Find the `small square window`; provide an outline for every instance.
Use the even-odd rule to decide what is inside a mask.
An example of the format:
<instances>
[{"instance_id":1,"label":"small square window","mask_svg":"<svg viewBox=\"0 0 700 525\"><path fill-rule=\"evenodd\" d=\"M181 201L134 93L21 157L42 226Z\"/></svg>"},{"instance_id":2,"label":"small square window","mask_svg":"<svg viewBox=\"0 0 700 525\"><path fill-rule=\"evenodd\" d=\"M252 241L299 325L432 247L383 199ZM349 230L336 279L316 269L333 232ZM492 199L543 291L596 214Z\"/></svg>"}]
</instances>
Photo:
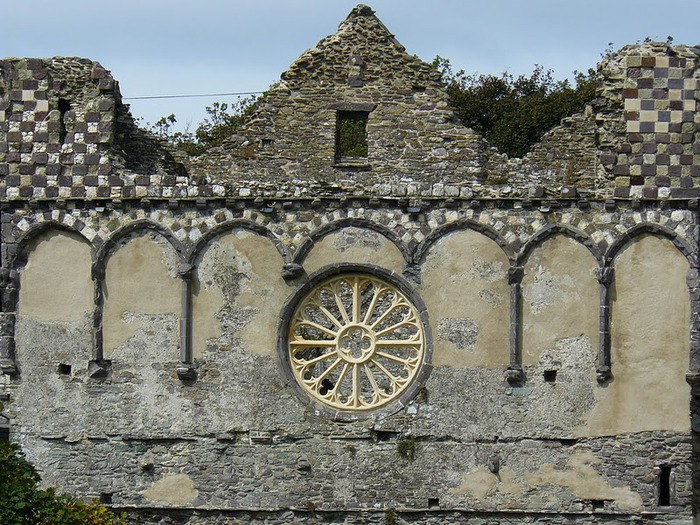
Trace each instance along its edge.
<instances>
[{"instance_id":1,"label":"small square window","mask_svg":"<svg viewBox=\"0 0 700 525\"><path fill-rule=\"evenodd\" d=\"M360 111L337 111L336 122L336 135L335 154L337 163L350 162L355 162L359 160L365 160L368 154L367 135L367 130L368 112Z\"/></svg>"}]
</instances>

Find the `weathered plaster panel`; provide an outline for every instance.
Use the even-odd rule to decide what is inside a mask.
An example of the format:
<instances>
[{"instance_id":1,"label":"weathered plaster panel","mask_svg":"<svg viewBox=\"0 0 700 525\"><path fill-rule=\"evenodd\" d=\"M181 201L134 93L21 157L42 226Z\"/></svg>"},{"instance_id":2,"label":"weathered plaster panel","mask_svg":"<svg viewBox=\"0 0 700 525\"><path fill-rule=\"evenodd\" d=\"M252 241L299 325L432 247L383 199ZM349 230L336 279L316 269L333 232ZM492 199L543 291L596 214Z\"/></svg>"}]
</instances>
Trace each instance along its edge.
<instances>
[{"instance_id":1,"label":"weathered plaster panel","mask_svg":"<svg viewBox=\"0 0 700 525\"><path fill-rule=\"evenodd\" d=\"M522 282L523 350L523 365L535 365L539 363L544 352L554 350L561 340L586 336L592 348L597 348L599 324L599 285L593 272L597 265L595 259L583 245L566 236L557 234L533 249L525 263L525 275ZM590 361L590 374L595 370L595 361Z\"/></svg>"},{"instance_id":2,"label":"weathered plaster panel","mask_svg":"<svg viewBox=\"0 0 700 525\"><path fill-rule=\"evenodd\" d=\"M668 240L650 235L645 235L632 241L615 259L615 275L612 297L612 367L614 379L611 383L596 390L596 407L582 431L590 435L608 435L646 430L664 430L689 431L689 416L690 390L684 379L688 366L689 304L686 277L688 270L687 260Z\"/></svg>"},{"instance_id":3,"label":"weathered plaster panel","mask_svg":"<svg viewBox=\"0 0 700 525\"><path fill-rule=\"evenodd\" d=\"M272 356L276 355L276 342L279 313L291 290L282 279L282 258L270 239L242 230L220 236L211 241L197 263L197 273L193 283L193 345L195 358L202 357L210 344L220 346L230 344L232 339L240 337L244 349L252 354Z\"/></svg>"},{"instance_id":4,"label":"weathered plaster panel","mask_svg":"<svg viewBox=\"0 0 700 525\"><path fill-rule=\"evenodd\" d=\"M93 284L90 277L91 260L90 247L88 243L71 234L53 231L40 235L28 249L29 256L26 265L21 272L20 317L30 317L38 321L57 323L81 321L93 311Z\"/></svg>"},{"instance_id":5,"label":"weathered plaster panel","mask_svg":"<svg viewBox=\"0 0 700 525\"><path fill-rule=\"evenodd\" d=\"M171 348L172 359L177 359L177 320L180 314L181 304L181 282L177 275L177 257L172 247L167 241L157 234L148 234L125 240L107 260L104 287L104 313L103 317L104 355L108 358L114 350L122 345L140 331L146 336L158 336L154 331L162 330L175 331L169 339L176 345ZM175 325L160 325L158 318L170 317L175 320Z\"/></svg>"},{"instance_id":6,"label":"weathered plaster panel","mask_svg":"<svg viewBox=\"0 0 700 525\"><path fill-rule=\"evenodd\" d=\"M450 366L462 368L505 368L509 361L509 287L507 277L509 262L503 250L492 240L480 233L470 230L450 233L432 246L421 268L421 283L419 290L428 308L434 340L433 362L434 366Z\"/></svg>"}]
</instances>

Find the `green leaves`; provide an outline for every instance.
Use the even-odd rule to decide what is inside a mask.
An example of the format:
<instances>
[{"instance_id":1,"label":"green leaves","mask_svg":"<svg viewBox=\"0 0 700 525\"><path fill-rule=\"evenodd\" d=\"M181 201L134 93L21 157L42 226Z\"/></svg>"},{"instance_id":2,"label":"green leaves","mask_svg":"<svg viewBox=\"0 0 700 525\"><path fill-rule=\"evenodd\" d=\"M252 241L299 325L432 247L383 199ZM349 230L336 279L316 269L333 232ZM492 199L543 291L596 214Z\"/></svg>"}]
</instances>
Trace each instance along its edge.
<instances>
[{"instance_id":1,"label":"green leaves","mask_svg":"<svg viewBox=\"0 0 700 525\"><path fill-rule=\"evenodd\" d=\"M585 73L575 72L575 87L568 80L556 81L552 72L537 64L530 76L522 75L516 77L506 72L499 76L479 74L468 75L463 71L453 72L449 60L437 56L432 64L441 72L452 105L463 124L482 134L492 145L512 157L522 157L548 131L559 124L561 119L583 110L586 104L595 98L597 81L594 70L590 69Z\"/></svg>"},{"instance_id":2,"label":"green leaves","mask_svg":"<svg viewBox=\"0 0 700 525\"><path fill-rule=\"evenodd\" d=\"M0 524L5 525L126 525L125 515L118 516L95 502L85 503L68 495L57 495L53 488L37 489L40 478L36 470L26 459L19 446L15 444L2 441L0 445Z\"/></svg>"},{"instance_id":3,"label":"green leaves","mask_svg":"<svg viewBox=\"0 0 700 525\"><path fill-rule=\"evenodd\" d=\"M251 117L255 109L257 100L255 96L240 99L232 104L215 102L210 106L206 106L207 117L196 129L194 133L188 131L182 132L173 132L173 126L177 121L174 114L162 118L148 128L151 132L171 143L175 147L184 151L191 156L199 155L209 148L220 145L229 137L234 134L239 127Z\"/></svg>"}]
</instances>

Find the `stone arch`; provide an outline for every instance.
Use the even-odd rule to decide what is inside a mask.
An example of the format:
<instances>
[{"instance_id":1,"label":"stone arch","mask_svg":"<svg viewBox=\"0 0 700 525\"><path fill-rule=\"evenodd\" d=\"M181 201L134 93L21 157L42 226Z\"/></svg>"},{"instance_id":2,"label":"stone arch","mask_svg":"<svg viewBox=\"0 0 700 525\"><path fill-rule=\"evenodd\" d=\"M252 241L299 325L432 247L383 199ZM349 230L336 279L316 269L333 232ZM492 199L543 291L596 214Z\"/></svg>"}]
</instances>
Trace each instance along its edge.
<instances>
[{"instance_id":1,"label":"stone arch","mask_svg":"<svg viewBox=\"0 0 700 525\"><path fill-rule=\"evenodd\" d=\"M407 264L411 262L411 256L409 250L397 234L392 230L378 223L362 218L344 218L327 224L310 233L307 240L301 245L294 255L293 262L299 264L303 264L309 253L316 243L326 236L349 227L371 230L383 236L396 246L401 253L404 259Z\"/></svg>"},{"instance_id":2,"label":"stone arch","mask_svg":"<svg viewBox=\"0 0 700 525\"><path fill-rule=\"evenodd\" d=\"M267 238L271 241L281 256L284 263L290 263L292 259L288 249L274 233L264 226L256 222L246 219L236 219L218 225L204 233L201 237L190 250L186 258L187 263L194 265L197 259L206 248L210 241L223 234L238 229L246 230Z\"/></svg>"},{"instance_id":3,"label":"stone arch","mask_svg":"<svg viewBox=\"0 0 700 525\"><path fill-rule=\"evenodd\" d=\"M580 367L575 373L584 376L571 379L589 381L593 371L598 345L600 298L599 285L595 273L601 262L600 254L586 235L570 227L552 225L543 229L530 239L518 256L519 265L524 269L521 283L522 297L522 364L537 370L538 380L542 380L544 368L559 360L562 367Z\"/></svg>"},{"instance_id":4,"label":"stone arch","mask_svg":"<svg viewBox=\"0 0 700 525\"><path fill-rule=\"evenodd\" d=\"M175 237L171 231L158 224L146 219L133 222L121 228L109 237L105 241L98 251L95 262L96 266L103 270L107 260L112 252L119 242L134 233L141 234L139 233L153 232L158 234L164 238L173 248L183 263L186 251L183 244Z\"/></svg>"},{"instance_id":5,"label":"stone arch","mask_svg":"<svg viewBox=\"0 0 700 525\"><path fill-rule=\"evenodd\" d=\"M694 257L683 240L672 232L658 225L644 224L631 229L607 250L606 261L615 269L610 292L611 302L610 349L613 379L607 387L596 392L596 405L590 416L585 429L590 435L604 435L620 433L659 430L664 431L689 431L688 411L690 402L690 391L685 379L690 353L690 296L686 279Z\"/></svg>"},{"instance_id":6,"label":"stone arch","mask_svg":"<svg viewBox=\"0 0 700 525\"><path fill-rule=\"evenodd\" d=\"M288 294L288 289L283 277L283 269L290 259L286 246L268 229L256 223L242 219L228 222L210 230L192 247L187 259L187 265L191 270L191 296L192 356L199 359L211 345L257 354L274 354L274 337L279 308Z\"/></svg>"},{"instance_id":7,"label":"stone arch","mask_svg":"<svg viewBox=\"0 0 700 525\"><path fill-rule=\"evenodd\" d=\"M634 226L627 231L624 235L615 240L605 253L604 260L606 265L611 265L617 256L621 252L638 237L645 234L650 234L660 236L670 240L677 249L685 256L691 268L698 267L697 254L691 245L676 233L663 226L652 223L643 223Z\"/></svg>"},{"instance_id":8,"label":"stone arch","mask_svg":"<svg viewBox=\"0 0 700 525\"><path fill-rule=\"evenodd\" d=\"M574 240L586 247L600 265L603 263L603 255L592 239L583 231L570 225L562 224L548 224L533 235L525 244L516 258L517 266L522 266L528 258L533 249L555 234L561 234Z\"/></svg>"},{"instance_id":9,"label":"stone arch","mask_svg":"<svg viewBox=\"0 0 700 525\"><path fill-rule=\"evenodd\" d=\"M514 258L514 254L512 250L504 240L492 227L475 221L470 219L460 219L460 220L443 225L437 228L427 235L425 239L416 247L411 258L411 262L420 265L424 260L430 250L439 240L453 232L463 230L473 230L482 234L489 238L498 244L510 261Z\"/></svg>"},{"instance_id":10,"label":"stone arch","mask_svg":"<svg viewBox=\"0 0 700 525\"><path fill-rule=\"evenodd\" d=\"M507 250L495 232L489 227L474 228L472 221L460 221L442 228L420 245L414 256L414 261L421 266L421 279L418 287L431 313L432 328L435 339L435 365L467 370L478 368L494 370L500 382L502 371L509 363L509 340L510 294L508 276L511 263Z\"/></svg>"},{"instance_id":11,"label":"stone arch","mask_svg":"<svg viewBox=\"0 0 700 525\"><path fill-rule=\"evenodd\" d=\"M147 220L139 220L124 226L107 239L99 251L92 272L97 284L102 332L98 338L104 342L104 350L99 343L96 354L109 359L112 352L130 339L136 337L136 342L150 348L175 349L179 346L177 339L179 319L181 315L181 281L178 274L183 262L185 248L168 229ZM126 348L129 360L137 355L134 348ZM175 351L173 356L162 354L161 360L166 361L178 355ZM151 336L159 338L158 345L146 339ZM146 237L153 233L152 240Z\"/></svg>"},{"instance_id":12,"label":"stone arch","mask_svg":"<svg viewBox=\"0 0 700 525\"><path fill-rule=\"evenodd\" d=\"M75 235L90 246L92 263L94 264L97 259L97 250L94 244L82 234L81 229L63 223L58 221L51 220L34 224L20 236L17 243L18 247L17 253L14 262L15 267L22 267L27 263L28 248L36 238L50 230L65 232Z\"/></svg>"}]
</instances>

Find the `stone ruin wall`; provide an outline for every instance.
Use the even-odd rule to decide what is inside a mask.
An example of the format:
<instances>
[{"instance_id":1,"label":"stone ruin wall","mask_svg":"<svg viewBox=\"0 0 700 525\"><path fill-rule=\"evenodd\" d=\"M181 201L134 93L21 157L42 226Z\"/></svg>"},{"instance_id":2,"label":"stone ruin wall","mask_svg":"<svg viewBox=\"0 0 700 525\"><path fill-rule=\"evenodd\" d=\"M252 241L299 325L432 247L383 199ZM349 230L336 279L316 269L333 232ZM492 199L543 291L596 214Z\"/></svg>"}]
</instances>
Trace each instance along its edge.
<instances>
[{"instance_id":1,"label":"stone ruin wall","mask_svg":"<svg viewBox=\"0 0 700 525\"><path fill-rule=\"evenodd\" d=\"M334 34L300 57L265 97L254 119L226 144L190 162L135 127L107 70L85 59L8 59L0 69L0 193L2 210L1 337L2 394L13 432L50 485L130 511L134 523L173 523L459 523L471 518L484 523L690 523L698 508L698 441L688 413L697 414L698 340L697 215L699 166L697 48L651 44L624 48L601 65L601 96L582 114L567 119L522 159L508 159L455 121L431 68L410 56L367 7L357 7ZM408 393L386 409L332 414L296 385L278 339L287 301L321 274L353 267L385 276L425 306L430 359ZM362 166L334 165L334 120L337 109L371 108L367 130L369 154ZM662 476L668 476L670 505L658 505Z\"/></svg>"}]
</instances>

